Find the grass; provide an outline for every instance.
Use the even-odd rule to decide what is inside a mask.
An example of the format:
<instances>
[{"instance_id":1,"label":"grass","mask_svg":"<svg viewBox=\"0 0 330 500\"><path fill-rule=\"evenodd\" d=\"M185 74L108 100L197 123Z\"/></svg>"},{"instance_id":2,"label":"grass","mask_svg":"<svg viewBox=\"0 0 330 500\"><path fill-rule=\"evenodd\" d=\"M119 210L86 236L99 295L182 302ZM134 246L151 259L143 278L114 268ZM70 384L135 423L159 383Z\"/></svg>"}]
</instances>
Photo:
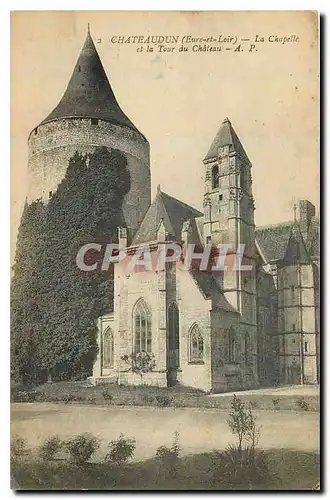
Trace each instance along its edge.
<instances>
[{"instance_id":1,"label":"grass","mask_svg":"<svg viewBox=\"0 0 330 500\"><path fill-rule=\"evenodd\" d=\"M176 407L201 408L216 408L226 410L230 408L231 396L224 396L216 398L211 398L202 391L193 388L185 387L179 385L167 388L162 388L146 386L131 386L105 385L91 386L85 381L66 382L47 383L35 388L29 392L23 390L13 392L13 401L55 402L104 405L125 406L150 406L163 407L167 406ZM243 401L250 401L254 409L267 410L319 411L319 396L308 395L304 396L304 408L302 409L299 396L289 395L279 395L274 405L274 396L265 394L255 394L247 395L239 395Z\"/></svg>"},{"instance_id":2,"label":"grass","mask_svg":"<svg viewBox=\"0 0 330 500\"><path fill-rule=\"evenodd\" d=\"M215 490L220 489L213 475L212 466L214 459L214 453L203 453L179 458L178 471L174 478L166 475L155 458L142 462L128 464L120 467L103 464L88 463L80 466L61 460L53 461L41 461L36 459L12 461L12 488L24 490L139 490ZM279 490L308 490L313 488L319 480L319 455L315 453L281 450L266 451L272 473L272 478L268 484L258 485L256 489ZM221 489L229 489L222 485Z\"/></svg>"}]
</instances>

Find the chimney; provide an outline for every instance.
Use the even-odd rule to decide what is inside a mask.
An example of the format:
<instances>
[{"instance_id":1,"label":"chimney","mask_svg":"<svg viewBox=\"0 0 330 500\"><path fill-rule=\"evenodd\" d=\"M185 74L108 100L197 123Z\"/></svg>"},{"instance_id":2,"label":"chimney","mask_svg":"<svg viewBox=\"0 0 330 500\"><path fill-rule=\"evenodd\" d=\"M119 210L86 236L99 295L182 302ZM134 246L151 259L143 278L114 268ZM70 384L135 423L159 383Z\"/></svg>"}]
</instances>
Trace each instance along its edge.
<instances>
[{"instance_id":1,"label":"chimney","mask_svg":"<svg viewBox=\"0 0 330 500\"><path fill-rule=\"evenodd\" d=\"M302 234L305 241L307 240L311 221L315 215L315 206L307 200L300 200L299 203L299 222L300 230Z\"/></svg>"}]
</instances>

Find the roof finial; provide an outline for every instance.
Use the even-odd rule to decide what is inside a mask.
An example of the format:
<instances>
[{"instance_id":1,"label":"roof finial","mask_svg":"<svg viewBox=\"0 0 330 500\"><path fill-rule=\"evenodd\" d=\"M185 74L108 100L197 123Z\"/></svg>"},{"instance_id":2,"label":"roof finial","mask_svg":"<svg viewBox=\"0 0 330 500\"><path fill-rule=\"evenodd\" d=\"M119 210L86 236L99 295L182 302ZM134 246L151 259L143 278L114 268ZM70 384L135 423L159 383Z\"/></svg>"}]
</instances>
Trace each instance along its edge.
<instances>
[{"instance_id":1,"label":"roof finial","mask_svg":"<svg viewBox=\"0 0 330 500\"><path fill-rule=\"evenodd\" d=\"M161 192L161 188L159 183L157 186L157 193L160 193Z\"/></svg>"},{"instance_id":2,"label":"roof finial","mask_svg":"<svg viewBox=\"0 0 330 500\"><path fill-rule=\"evenodd\" d=\"M90 35L90 24L88 21L88 25L87 30L88 35Z\"/></svg>"}]
</instances>

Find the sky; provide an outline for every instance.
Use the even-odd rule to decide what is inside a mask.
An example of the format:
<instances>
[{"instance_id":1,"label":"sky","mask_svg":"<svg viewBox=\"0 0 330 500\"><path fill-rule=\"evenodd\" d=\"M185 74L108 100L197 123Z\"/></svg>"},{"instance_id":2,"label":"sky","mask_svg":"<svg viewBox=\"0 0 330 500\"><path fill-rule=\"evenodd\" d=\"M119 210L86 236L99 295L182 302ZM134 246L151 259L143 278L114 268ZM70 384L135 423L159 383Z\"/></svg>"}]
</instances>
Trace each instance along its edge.
<instances>
[{"instance_id":1,"label":"sky","mask_svg":"<svg viewBox=\"0 0 330 500\"><path fill-rule=\"evenodd\" d=\"M255 222L257 226L272 224L293 219L293 205L300 199L308 199L319 208L319 98L317 16L310 12L71 12L34 12L13 12L11 18L11 242L14 249L21 212L27 191L27 139L31 130L42 121L57 104L63 95L86 36L88 22L98 52L117 99L124 112L149 141L151 154L152 198L159 183L163 191L197 208L202 209L204 169L203 160L224 118L228 116L252 163L253 191L256 205ZM219 35L231 37L248 38L252 41L263 36L266 42L257 44L258 51L248 52L249 44L242 44L243 52L232 52L235 45L223 44L232 50L218 52L191 52L178 52L179 44L173 52L159 52L156 45L153 52L137 52L138 44L111 44L112 36L186 36L206 37ZM270 38L298 36L299 42L282 43L267 42Z\"/></svg>"}]
</instances>

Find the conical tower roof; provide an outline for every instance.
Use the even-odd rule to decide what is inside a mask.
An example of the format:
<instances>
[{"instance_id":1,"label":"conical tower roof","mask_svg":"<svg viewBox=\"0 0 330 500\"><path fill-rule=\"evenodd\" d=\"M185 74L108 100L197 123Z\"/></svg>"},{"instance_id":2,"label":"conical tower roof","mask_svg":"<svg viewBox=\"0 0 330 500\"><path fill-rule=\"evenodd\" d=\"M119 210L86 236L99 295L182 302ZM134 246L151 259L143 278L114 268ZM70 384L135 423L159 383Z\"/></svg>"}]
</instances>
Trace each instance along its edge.
<instances>
[{"instance_id":1,"label":"conical tower roof","mask_svg":"<svg viewBox=\"0 0 330 500\"><path fill-rule=\"evenodd\" d=\"M301 263L308 263L310 262L307 250L301 233L297 223L295 223L292 228L286 251L286 252L283 258L282 264L287 265Z\"/></svg>"},{"instance_id":2,"label":"conical tower roof","mask_svg":"<svg viewBox=\"0 0 330 500\"><path fill-rule=\"evenodd\" d=\"M94 118L104 120L114 124L125 126L136 131L138 130L124 113L117 102L99 56L88 29L87 36L66 90L62 98L59 103L41 124L63 118L73 117L90 118Z\"/></svg>"},{"instance_id":3,"label":"conical tower roof","mask_svg":"<svg viewBox=\"0 0 330 500\"><path fill-rule=\"evenodd\" d=\"M218 152L219 148L226 146L230 146L230 152L237 152L246 162L251 163L230 121L228 118L225 118L204 160L207 161L218 157Z\"/></svg>"}]
</instances>

